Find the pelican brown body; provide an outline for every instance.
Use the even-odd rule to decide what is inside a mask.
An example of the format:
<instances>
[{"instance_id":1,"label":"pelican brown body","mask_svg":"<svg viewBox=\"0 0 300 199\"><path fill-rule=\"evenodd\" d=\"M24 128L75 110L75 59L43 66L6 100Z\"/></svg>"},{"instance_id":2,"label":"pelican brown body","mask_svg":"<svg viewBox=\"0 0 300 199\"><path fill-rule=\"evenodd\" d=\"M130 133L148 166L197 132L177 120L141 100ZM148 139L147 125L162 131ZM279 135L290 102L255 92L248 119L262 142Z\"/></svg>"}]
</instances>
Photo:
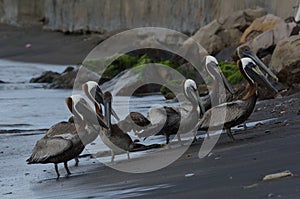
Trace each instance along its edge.
<instances>
[{"instance_id":1,"label":"pelican brown body","mask_svg":"<svg viewBox=\"0 0 300 199\"><path fill-rule=\"evenodd\" d=\"M124 132L121 128L119 128L118 124L112 124L111 121L111 114L112 114L111 110L112 110L111 106L112 100L112 96L110 92L105 92L103 95L103 99L105 111L106 126L107 124L108 128L103 130L100 134L101 137L104 143L111 149L112 157L111 161L113 162L115 157L115 154L118 153L126 152L128 157L129 160L130 158L129 151L132 149L134 144L132 140L128 134Z\"/></svg>"},{"instance_id":2,"label":"pelican brown body","mask_svg":"<svg viewBox=\"0 0 300 199\"><path fill-rule=\"evenodd\" d=\"M45 136L40 139L36 144L32 152L32 155L26 160L28 164L41 164L54 163L57 176L57 180L60 175L58 171L58 163L63 163L68 175L71 174L68 168L67 162L72 159L77 158L83 150L85 146L82 140L91 140L91 138L85 139L85 134L87 134L86 126L83 122L82 114L76 112L77 109L73 107L80 101L80 97L72 96L66 99L68 107L75 117L75 121L81 120L81 122L75 125L74 123L70 122L61 122L54 125L49 129Z\"/></svg>"},{"instance_id":3,"label":"pelican brown body","mask_svg":"<svg viewBox=\"0 0 300 199\"><path fill-rule=\"evenodd\" d=\"M243 58L238 62L238 66L243 77L249 82L248 91L244 97L240 100L224 103L217 106L213 107L207 111L199 121L199 130L205 130L223 127L226 131L229 137L234 138L231 132L230 128L246 121L246 119L250 116L254 109L256 103L257 97L257 82L264 85L276 92L277 91L270 83L265 77L257 66L257 64L250 58ZM272 74L270 71L266 70L268 73ZM219 113L227 113L224 115Z\"/></svg>"}]
</instances>

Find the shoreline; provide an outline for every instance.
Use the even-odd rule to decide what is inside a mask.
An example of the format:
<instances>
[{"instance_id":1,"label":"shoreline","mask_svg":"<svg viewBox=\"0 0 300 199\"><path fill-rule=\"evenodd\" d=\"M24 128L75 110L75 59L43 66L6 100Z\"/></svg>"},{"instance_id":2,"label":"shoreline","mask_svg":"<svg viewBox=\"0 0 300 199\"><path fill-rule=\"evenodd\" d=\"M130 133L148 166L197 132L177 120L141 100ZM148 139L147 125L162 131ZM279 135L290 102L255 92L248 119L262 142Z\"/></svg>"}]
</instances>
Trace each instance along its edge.
<instances>
[{"instance_id":1,"label":"shoreline","mask_svg":"<svg viewBox=\"0 0 300 199\"><path fill-rule=\"evenodd\" d=\"M300 180L298 176L300 172L299 149L300 137L300 116L299 112L300 102L300 92L290 96L262 101L258 104L247 122L258 121L265 119L278 118L272 122L258 125L234 134L236 141L232 142L226 134L221 136L214 148L207 157L199 159L198 154L203 140L199 140L190 146L188 150L177 160L165 168L153 172L136 174L117 171L94 159L86 157L80 159L79 167L74 167L74 161L69 162L72 175L68 177L62 177L59 181L55 180L55 172L52 164L26 165L25 160L30 155L32 147L42 134L19 135L13 134L0 134L0 138L8 141L0 143L2 171L0 175L2 184L0 196L17 198L25 194L34 198L46 197L51 198L60 196L65 197L75 197L84 198L88 197L103 198L175 198L175 199L184 197L197 198L201 197L208 198L217 198L221 197L232 198L238 196L242 198L267 198L271 197L292 198L298 198L300 194L299 186ZM295 175L293 176L263 182L263 176L289 170ZM132 164L137 165L143 157L132 158L131 160L120 160L117 155L116 164ZM58 165L63 176L65 171L62 165Z\"/></svg>"}]
</instances>

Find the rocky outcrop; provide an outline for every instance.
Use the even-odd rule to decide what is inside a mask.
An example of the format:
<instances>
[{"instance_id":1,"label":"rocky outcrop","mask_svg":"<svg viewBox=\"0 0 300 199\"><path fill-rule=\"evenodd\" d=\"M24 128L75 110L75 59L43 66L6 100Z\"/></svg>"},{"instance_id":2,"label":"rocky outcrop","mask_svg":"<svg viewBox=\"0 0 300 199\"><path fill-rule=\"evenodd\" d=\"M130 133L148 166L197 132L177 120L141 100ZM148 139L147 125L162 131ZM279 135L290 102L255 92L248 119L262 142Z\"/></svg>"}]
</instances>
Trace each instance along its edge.
<instances>
[{"instance_id":1,"label":"rocky outcrop","mask_svg":"<svg viewBox=\"0 0 300 199\"><path fill-rule=\"evenodd\" d=\"M60 73L49 71L44 72L41 76L34 78L33 78L29 81L32 83L48 83L46 87L49 88L69 89L72 89L74 85L75 79L77 75L78 70L73 68L74 67L67 67L64 72L60 74Z\"/></svg>"},{"instance_id":2,"label":"rocky outcrop","mask_svg":"<svg viewBox=\"0 0 300 199\"><path fill-rule=\"evenodd\" d=\"M226 17L221 18L213 21L207 25L201 28L197 33L191 37L198 42L206 49L209 54L216 54L225 48L231 46L237 46L242 35L244 30L257 18L265 15L266 13L264 10L259 8L260 9L249 9L241 11L236 12Z\"/></svg>"},{"instance_id":3,"label":"rocky outcrop","mask_svg":"<svg viewBox=\"0 0 300 199\"><path fill-rule=\"evenodd\" d=\"M45 71L47 72L44 72L41 76L34 78L33 77L30 81L30 83L51 83L61 75L59 73L50 71Z\"/></svg>"},{"instance_id":4,"label":"rocky outcrop","mask_svg":"<svg viewBox=\"0 0 300 199\"><path fill-rule=\"evenodd\" d=\"M293 29L297 25L294 23L287 23L281 18L277 16L270 14L267 15L257 19L246 29L241 38L239 42L243 43L237 50L244 48L249 48L256 53L263 52L266 56L266 54L270 54L273 52L265 52L274 46L276 46L278 42L284 39L289 37Z\"/></svg>"},{"instance_id":5,"label":"rocky outcrop","mask_svg":"<svg viewBox=\"0 0 300 199\"><path fill-rule=\"evenodd\" d=\"M300 84L300 35L296 35L291 37L290 37L283 40L278 43L276 47L272 56L271 63L272 68L278 73L278 75L280 82L287 84L288 86L292 86L295 84Z\"/></svg>"}]
</instances>

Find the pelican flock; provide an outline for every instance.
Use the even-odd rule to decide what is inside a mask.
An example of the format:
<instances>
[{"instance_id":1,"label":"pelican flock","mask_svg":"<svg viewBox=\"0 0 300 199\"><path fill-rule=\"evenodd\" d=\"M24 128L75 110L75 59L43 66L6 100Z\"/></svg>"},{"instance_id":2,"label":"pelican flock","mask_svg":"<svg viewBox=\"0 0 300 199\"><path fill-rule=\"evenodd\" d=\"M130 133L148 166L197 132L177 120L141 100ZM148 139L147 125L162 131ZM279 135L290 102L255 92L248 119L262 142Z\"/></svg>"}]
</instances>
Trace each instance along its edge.
<instances>
[{"instance_id":1,"label":"pelican flock","mask_svg":"<svg viewBox=\"0 0 300 199\"><path fill-rule=\"evenodd\" d=\"M113 96L109 91L103 92L97 82L89 81L82 85L82 89L86 97L95 106L91 108L83 96L79 95L73 95L65 99L67 106L73 116L68 122L61 122L52 126L41 139L36 142L31 155L27 160L28 164L41 164L54 163L57 179L60 177L58 169L58 164L63 163L68 176L71 174L67 163L74 158L77 166L78 164L78 157L84 149L86 145L91 143L99 136L103 142L111 151L111 162L114 162L116 154L123 153L127 153L128 160L130 157L130 152L139 147L149 148L154 148L156 147L146 147L142 144L136 144L128 133L133 132L141 138L160 134L165 136L166 144L170 144L170 135L177 135L178 141L182 144L180 134L185 133L192 132L195 140L196 136L198 130L208 132L208 129L221 128L225 129L229 137L234 140L231 130L231 128L246 121L253 111L257 100L257 85L264 86L273 91L277 92L276 88L272 85L264 73L277 80L276 75L271 72L260 60L255 54L248 50L241 50L239 53L238 68L244 78L248 83L248 89L246 94L241 99L228 102L221 100L219 87L224 84L226 90L232 95L234 94L232 87L227 81L220 69L217 59L212 56L206 56L205 61L205 69L213 81L212 88L208 96L200 98L195 80L187 79L183 82L183 94L186 100L178 106L164 106L160 108L151 108L148 112L147 117L138 112L130 112L122 121L112 106ZM116 123L112 123L112 117L116 118ZM224 118L219 117L223 114L225 114Z\"/></svg>"},{"instance_id":2,"label":"pelican flock","mask_svg":"<svg viewBox=\"0 0 300 199\"><path fill-rule=\"evenodd\" d=\"M231 132L231 127L235 126L242 123L250 116L254 109L256 103L257 97L257 82L276 92L278 91L274 88L261 71L256 63L250 58L243 58L238 61L238 66L240 71L243 76L248 82L249 86L248 87L248 91L244 97L240 100L229 102L224 103L214 107L207 111L199 121L199 130L208 130L209 128L213 128L224 127L229 137L235 140ZM225 118L221 120L219 113L226 113ZM271 75L272 73L267 69L265 70Z\"/></svg>"}]
</instances>

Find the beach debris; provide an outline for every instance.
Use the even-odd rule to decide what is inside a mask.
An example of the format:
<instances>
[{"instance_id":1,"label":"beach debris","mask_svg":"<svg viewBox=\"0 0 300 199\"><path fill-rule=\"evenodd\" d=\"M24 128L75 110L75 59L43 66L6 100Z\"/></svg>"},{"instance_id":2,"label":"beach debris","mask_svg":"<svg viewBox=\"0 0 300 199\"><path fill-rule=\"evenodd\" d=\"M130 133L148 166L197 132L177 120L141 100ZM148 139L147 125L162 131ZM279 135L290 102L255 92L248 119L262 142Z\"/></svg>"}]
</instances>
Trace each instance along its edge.
<instances>
[{"instance_id":1,"label":"beach debris","mask_svg":"<svg viewBox=\"0 0 300 199\"><path fill-rule=\"evenodd\" d=\"M274 193L270 193L266 195L268 196L266 197L270 198L275 196L275 194Z\"/></svg>"},{"instance_id":2,"label":"beach debris","mask_svg":"<svg viewBox=\"0 0 300 199\"><path fill-rule=\"evenodd\" d=\"M195 175L194 173L189 173L184 175L186 176L184 177L191 177Z\"/></svg>"},{"instance_id":3,"label":"beach debris","mask_svg":"<svg viewBox=\"0 0 300 199\"><path fill-rule=\"evenodd\" d=\"M288 170L284 171L272 174L266 175L263 179L263 181L265 181L277 179L290 176L293 176L293 173Z\"/></svg>"},{"instance_id":4,"label":"beach debris","mask_svg":"<svg viewBox=\"0 0 300 199\"><path fill-rule=\"evenodd\" d=\"M242 187L245 189L250 189L258 186L258 183L255 183L250 185L244 186Z\"/></svg>"},{"instance_id":5,"label":"beach debris","mask_svg":"<svg viewBox=\"0 0 300 199\"><path fill-rule=\"evenodd\" d=\"M28 43L24 46L27 48L31 48L32 46L32 44Z\"/></svg>"},{"instance_id":6,"label":"beach debris","mask_svg":"<svg viewBox=\"0 0 300 199\"><path fill-rule=\"evenodd\" d=\"M286 111L281 111L280 114L282 114L282 115L286 113Z\"/></svg>"}]
</instances>

